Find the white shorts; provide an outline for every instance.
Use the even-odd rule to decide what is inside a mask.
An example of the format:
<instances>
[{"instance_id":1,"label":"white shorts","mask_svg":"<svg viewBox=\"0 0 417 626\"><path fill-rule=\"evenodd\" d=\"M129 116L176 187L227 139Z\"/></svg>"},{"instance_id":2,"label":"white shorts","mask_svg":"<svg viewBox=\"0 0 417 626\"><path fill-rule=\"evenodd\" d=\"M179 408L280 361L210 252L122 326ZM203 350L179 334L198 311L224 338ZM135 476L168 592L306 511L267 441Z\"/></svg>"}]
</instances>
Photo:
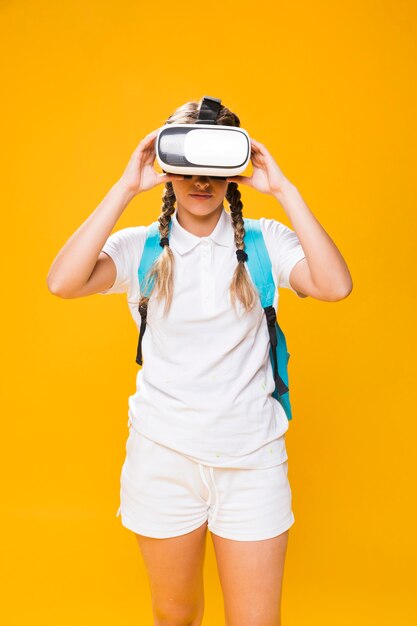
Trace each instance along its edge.
<instances>
[{"instance_id":1,"label":"white shorts","mask_svg":"<svg viewBox=\"0 0 417 626\"><path fill-rule=\"evenodd\" d=\"M200 464L172 449L155 442L139 433L131 425L126 445L126 457L121 471L120 488L120 505L117 515L121 514L122 525L133 532L153 538L166 538L182 535L192 531L207 521L209 530L219 536L240 541L268 539L280 534L290 528L295 520L291 505L292 497L288 476L288 459L276 466L263 469L221 468Z\"/></svg>"}]
</instances>

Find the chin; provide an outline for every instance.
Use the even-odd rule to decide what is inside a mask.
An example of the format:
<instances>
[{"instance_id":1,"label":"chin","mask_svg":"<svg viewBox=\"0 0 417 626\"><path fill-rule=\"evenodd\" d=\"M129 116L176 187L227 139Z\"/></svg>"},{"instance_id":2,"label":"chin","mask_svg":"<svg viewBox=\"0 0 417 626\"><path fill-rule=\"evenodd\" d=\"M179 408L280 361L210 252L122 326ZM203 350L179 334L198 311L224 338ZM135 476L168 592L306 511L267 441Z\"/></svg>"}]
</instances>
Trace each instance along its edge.
<instances>
[{"instance_id":1,"label":"chin","mask_svg":"<svg viewBox=\"0 0 417 626\"><path fill-rule=\"evenodd\" d=\"M213 211L217 208L218 204L212 200L203 201L200 203L197 201L196 203L191 199L189 203L184 206L192 213L200 214L202 213L209 213Z\"/></svg>"}]
</instances>

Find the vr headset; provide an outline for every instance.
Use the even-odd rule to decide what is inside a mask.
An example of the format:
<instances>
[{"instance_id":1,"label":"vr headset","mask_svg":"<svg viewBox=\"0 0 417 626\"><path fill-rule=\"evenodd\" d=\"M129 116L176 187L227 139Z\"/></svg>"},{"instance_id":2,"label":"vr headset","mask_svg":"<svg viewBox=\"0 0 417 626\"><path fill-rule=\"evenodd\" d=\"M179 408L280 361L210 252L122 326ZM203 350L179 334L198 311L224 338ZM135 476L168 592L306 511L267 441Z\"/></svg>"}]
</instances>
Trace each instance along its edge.
<instances>
[{"instance_id":1,"label":"vr headset","mask_svg":"<svg viewBox=\"0 0 417 626\"><path fill-rule=\"evenodd\" d=\"M249 134L243 128L216 124L216 120L219 112L221 100L208 96L204 96L200 106L197 120L194 124L167 123L159 129L155 142L155 150L157 160L164 173L182 174L187 178L193 175L203 175L212 178L222 179L240 174L244 171L250 161L251 147Z\"/></svg>"}]
</instances>

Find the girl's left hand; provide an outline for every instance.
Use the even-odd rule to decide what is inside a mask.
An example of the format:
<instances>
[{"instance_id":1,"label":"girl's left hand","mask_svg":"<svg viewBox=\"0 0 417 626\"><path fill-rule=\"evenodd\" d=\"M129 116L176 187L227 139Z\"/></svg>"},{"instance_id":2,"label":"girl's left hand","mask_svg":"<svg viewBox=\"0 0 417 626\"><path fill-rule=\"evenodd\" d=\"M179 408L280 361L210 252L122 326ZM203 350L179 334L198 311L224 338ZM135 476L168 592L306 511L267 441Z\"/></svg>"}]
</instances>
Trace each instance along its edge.
<instances>
[{"instance_id":1,"label":"girl's left hand","mask_svg":"<svg viewBox=\"0 0 417 626\"><path fill-rule=\"evenodd\" d=\"M226 181L245 184L263 193L273 195L282 192L284 187L290 183L264 145L251 138L251 160L253 167L253 171L252 176L248 177L244 176L227 177Z\"/></svg>"}]
</instances>

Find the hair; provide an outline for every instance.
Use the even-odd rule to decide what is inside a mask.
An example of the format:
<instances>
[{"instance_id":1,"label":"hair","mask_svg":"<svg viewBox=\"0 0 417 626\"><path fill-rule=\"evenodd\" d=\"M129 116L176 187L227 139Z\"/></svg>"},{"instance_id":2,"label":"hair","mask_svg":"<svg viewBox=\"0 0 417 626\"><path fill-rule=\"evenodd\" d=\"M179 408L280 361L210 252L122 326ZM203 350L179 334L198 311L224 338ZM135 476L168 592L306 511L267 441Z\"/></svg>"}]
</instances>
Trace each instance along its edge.
<instances>
[{"instance_id":1,"label":"hair","mask_svg":"<svg viewBox=\"0 0 417 626\"><path fill-rule=\"evenodd\" d=\"M173 187L172 182L166 182L162 200L162 212L158 218L161 243L163 250L150 268L145 279L146 289L153 283L148 295L140 298L138 307L142 317L146 317L148 301L151 294L155 288L157 299L165 299L164 315L168 312L171 306L173 294L173 281L175 261L173 253L169 245L169 226L171 217L175 210L176 198ZM237 263L229 289L232 304L236 311L236 297L243 305L245 312L251 311L258 299L258 295L244 265L247 255L239 250L244 251L244 238L245 232L242 211L243 206L240 191L236 182L229 182L225 197L229 204L237 256ZM198 101L190 101L178 107L165 123L195 123L198 117L199 111L203 98ZM240 121L237 115L226 107L221 105L215 124L230 126L240 126Z\"/></svg>"}]
</instances>

